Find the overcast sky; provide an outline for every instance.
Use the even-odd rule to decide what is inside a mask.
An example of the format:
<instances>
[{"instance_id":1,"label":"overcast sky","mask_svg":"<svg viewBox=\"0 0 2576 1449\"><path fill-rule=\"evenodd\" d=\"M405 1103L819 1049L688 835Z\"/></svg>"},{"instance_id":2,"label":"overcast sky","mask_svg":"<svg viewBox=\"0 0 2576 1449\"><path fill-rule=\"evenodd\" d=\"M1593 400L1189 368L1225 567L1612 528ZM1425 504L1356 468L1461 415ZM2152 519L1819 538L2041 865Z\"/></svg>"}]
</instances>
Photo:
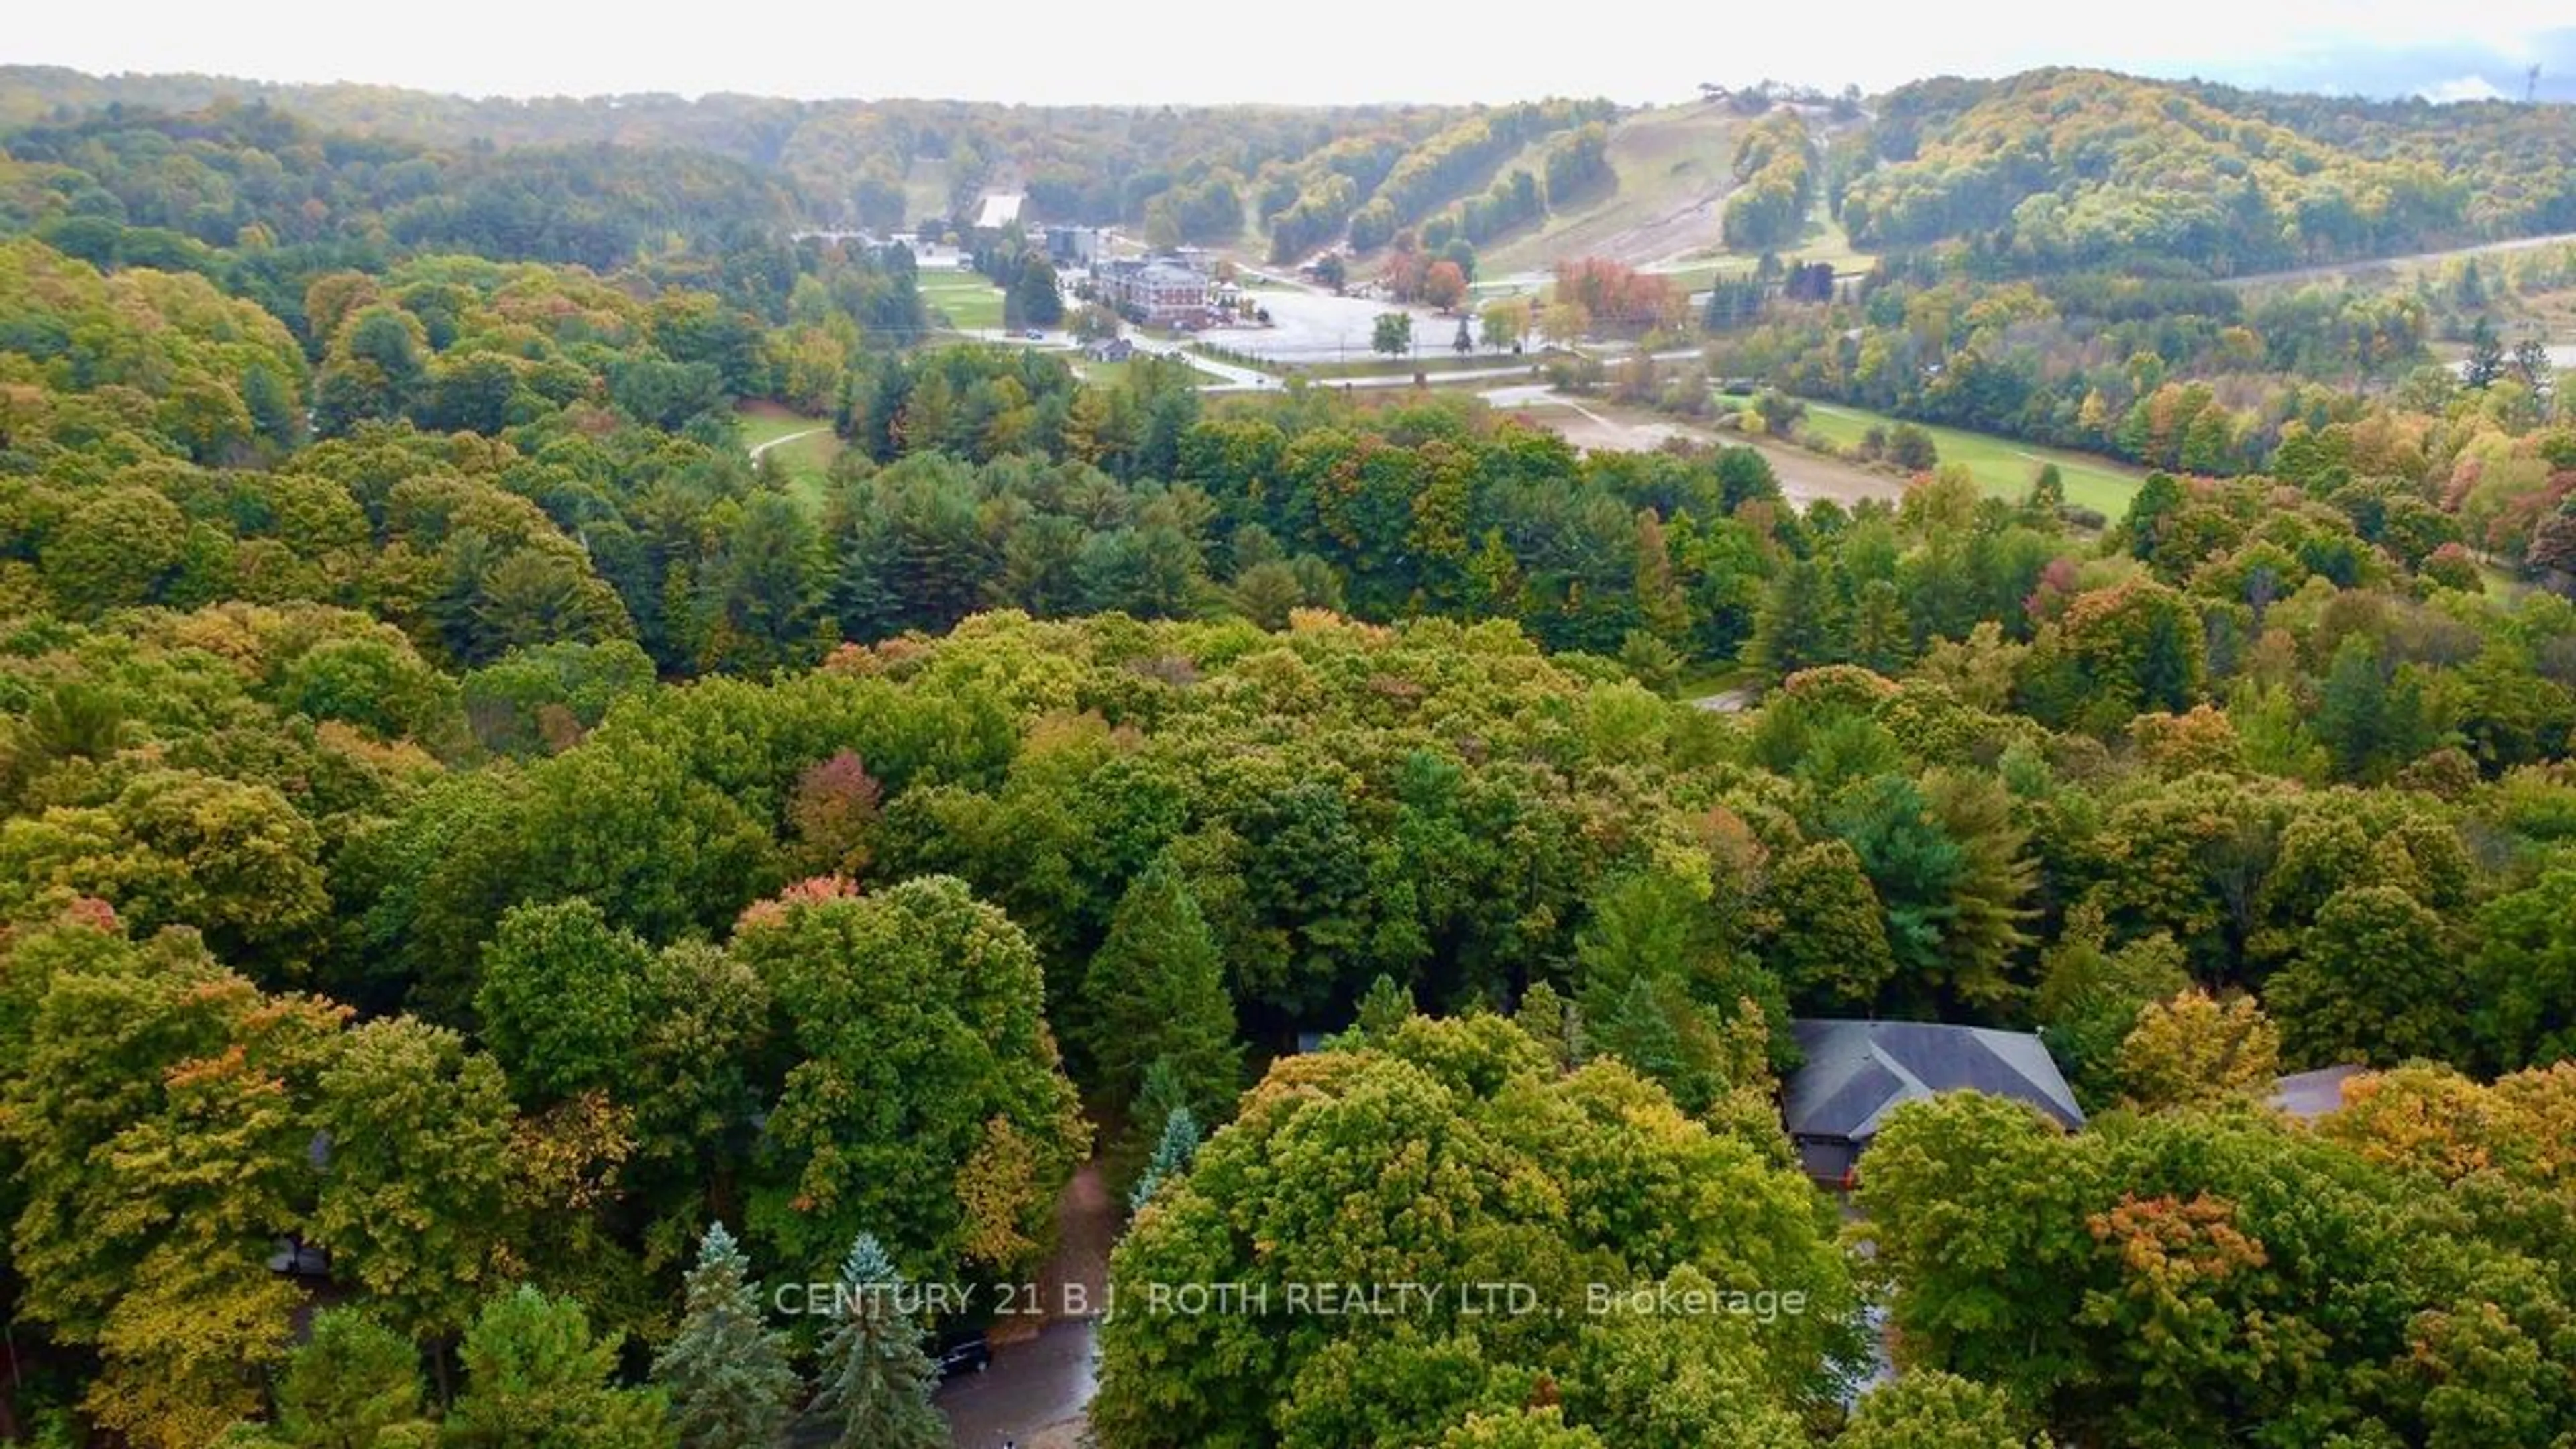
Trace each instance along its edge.
<instances>
[{"instance_id":1,"label":"overcast sky","mask_svg":"<svg viewBox=\"0 0 2576 1449\"><path fill-rule=\"evenodd\" d=\"M1931 74L1996 75L2045 64L2101 65L2150 74L2375 91L2507 76L2518 95L2524 64L2575 57L2569 0L2489 0L2441 6L2420 0L2155 0L2149 4L1928 3L1924 0L1835 0L1811 5L1662 0L1586 5L1460 5L1378 0L1286 0L1258 5L1096 0L1051 4L901 0L563 7L540 0L458 0L395 8L304 0L131 0L93 5L14 0L0 43L0 62L64 65L91 72L184 71L282 81L364 81L486 96L731 91L810 98L910 96L1043 103L1465 101L1601 94L1626 103L1685 99L1702 80L1738 85L1764 78L1875 90Z\"/></svg>"}]
</instances>

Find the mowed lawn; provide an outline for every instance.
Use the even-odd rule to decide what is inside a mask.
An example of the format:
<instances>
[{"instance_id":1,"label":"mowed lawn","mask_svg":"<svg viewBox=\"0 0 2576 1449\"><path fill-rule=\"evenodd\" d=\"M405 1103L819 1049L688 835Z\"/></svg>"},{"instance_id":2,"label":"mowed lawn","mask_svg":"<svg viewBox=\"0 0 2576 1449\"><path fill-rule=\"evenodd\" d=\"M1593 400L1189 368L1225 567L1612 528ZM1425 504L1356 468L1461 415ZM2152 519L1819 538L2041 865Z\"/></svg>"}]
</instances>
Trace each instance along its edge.
<instances>
[{"instance_id":1,"label":"mowed lawn","mask_svg":"<svg viewBox=\"0 0 2576 1449\"><path fill-rule=\"evenodd\" d=\"M1941 463L1964 463L1984 492L2013 502L2025 497L2042 463L2058 465L2068 503L2099 512L2114 522L2124 514L2144 470L2104 458L1944 427L1920 424L1932 437ZM1872 424L1892 430L1900 420L1865 410L1808 400L1800 434L1845 448L1855 447Z\"/></svg>"},{"instance_id":2,"label":"mowed lawn","mask_svg":"<svg viewBox=\"0 0 2576 1449\"><path fill-rule=\"evenodd\" d=\"M1003 293L981 274L972 271L927 269L918 274L917 286L927 306L946 315L951 326L960 329L994 329L1003 325Z\"/></svg>"},{"instance_id":3,"label":"mowed lawn","mask_svg":"<svg viewBox=\"0 0 2576 1449\"><path fill-rule=\"evenodd\" d=\"M785 470L794 496L809 509L819 512L825 494L829 466L843 445L831 428L830 419L799 414L775 403L753 402L741 406L737 418L746 450L757 450L775 442L765 453Z\"/></svg>"}]
</instances>

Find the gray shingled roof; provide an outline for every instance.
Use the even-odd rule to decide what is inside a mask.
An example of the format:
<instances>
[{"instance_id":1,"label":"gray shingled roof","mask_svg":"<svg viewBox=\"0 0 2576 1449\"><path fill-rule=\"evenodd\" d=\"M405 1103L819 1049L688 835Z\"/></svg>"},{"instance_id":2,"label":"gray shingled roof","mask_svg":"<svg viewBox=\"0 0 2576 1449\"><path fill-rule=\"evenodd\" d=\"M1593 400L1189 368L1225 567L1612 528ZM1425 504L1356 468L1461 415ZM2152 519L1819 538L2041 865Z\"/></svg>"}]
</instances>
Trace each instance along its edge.
<instances>
[{"instance_id":1,"label":"gray shingled roof","mask_svg":"<svg viewBox=\"0 0 2576 1449\"><path fill-rule=\"evenodd\" d=\"M1791 1022L1806 1062L1787 1082L1784 1122L1792 1137L1869 1140L1898 1105L1944 1092L1971 1089L2029 1102L2069 1129L2081 1127L2085 1117L2044 1044L2031 1034L1930 1023L1810 1019Z\"/></svg>"},{"instance_id":2,"label":"gray shingled roof","mask_svg":"<svg viewBox=\"0 0 2576 1449\"><path fill-rule=\"evenodd\" d=\"M2369 1070L2358 1065L2338 1065L2284 1076L2276 1079L2269 1105L2294 1117L2312 1121L2340 1109L2343 1104L2342 1090L2346 1081Z\"/></svg>"}]
</instances>

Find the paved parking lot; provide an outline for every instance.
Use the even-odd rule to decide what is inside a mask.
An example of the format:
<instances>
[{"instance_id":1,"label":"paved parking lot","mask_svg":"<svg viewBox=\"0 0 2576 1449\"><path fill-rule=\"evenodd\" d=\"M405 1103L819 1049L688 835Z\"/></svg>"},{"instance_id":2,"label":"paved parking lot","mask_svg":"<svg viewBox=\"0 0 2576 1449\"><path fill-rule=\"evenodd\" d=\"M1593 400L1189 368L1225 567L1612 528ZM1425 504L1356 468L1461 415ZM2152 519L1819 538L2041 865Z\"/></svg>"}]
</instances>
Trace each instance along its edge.
<instances>
[{"instance_id":1,"label":"paved parking lot","mask_svg":"<svg viewBox=\"0 0 2576 1449\"><path fill-rule=\"evenodd\" d=\"M1459 318L1439 315L1427 307L1399 307L1383 300L1294 291L1263 291L1247 294L1256 304L1269 310L1273 326L1209 328L1196 336L1213 344L1285 362L1311 363L1370 359L1375 318L1385 311L1401 310L1414 314L1416 347L1424 355L1450 355Z\"/></svg>"}]
</instances>

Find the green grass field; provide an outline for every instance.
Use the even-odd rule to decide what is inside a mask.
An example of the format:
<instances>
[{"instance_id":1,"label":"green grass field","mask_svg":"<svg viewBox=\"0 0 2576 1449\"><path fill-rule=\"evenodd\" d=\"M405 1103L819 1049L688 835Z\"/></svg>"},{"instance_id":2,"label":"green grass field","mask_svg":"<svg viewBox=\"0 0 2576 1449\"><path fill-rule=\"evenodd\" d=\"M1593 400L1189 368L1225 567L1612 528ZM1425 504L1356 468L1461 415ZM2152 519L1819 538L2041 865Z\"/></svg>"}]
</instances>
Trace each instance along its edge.
<instances>
[{"instance_id":1,"label":"green grass field","mask_svg":"<svg viewBox=\"0 0 2576 1449\"><path fill-rule=\"evenodd\" d=\"M2097 511L2114 520L2123 515L2144 471L2108 459L1944 427L1925 426L1936 446L1941 463L1964 463L1985 493L2015 502L2025 495L2041 463L2058 464L2068 503ZM1900 420L1844 405L1807 401L1802 435L1846 448L1856 445L1871 424L1892 428Z\"/></svg>"},{"instance_id":2,"label":"green grass field","mask_svg":"<svg viewBox=\"0 0 2576 1449\"><path fill-rule=\"evenodd\" d=\"M1610 130L1608 156L1617 184L1583 200L1573 212L1553 214L1539 227L1517 233L1480 253L1480 269L1493 274L1546 267L1558 258L1606 251L1660 250L1689 244L1681 238L1664 245L1636 239L1685 230L1674 219L1703 199L1732 189L1731 162L1745 120L1723 108L1694 103L1640 112L1623 119Z\"/></svg>"},{"instance_id":3,"label":"green grass field","mask_svg":"<svg viewBox=\"0 0 2576 1449\"><path fill-rule=\"evenodd\" d=\"M785 469L793 494L809 508L819 511L827 483L829 465L842 448L841 440L832 432L829 419L796 414L774 404L748 404L736 415L746 451L776 442L766 453Z\"/></svg>"},{"instance_id":4,"label":"green grass field","mask_svg":"<svg viewBox=\"0 0 2576 1449\"><path fill-rule=\"evenodd\" d=\"M923 271L918 278L918 288L927 305L946 315L951 326L961 329L999 329L1003 318L1003 293L978 272L931 269Z\"/></svg>"}]
</instances>

